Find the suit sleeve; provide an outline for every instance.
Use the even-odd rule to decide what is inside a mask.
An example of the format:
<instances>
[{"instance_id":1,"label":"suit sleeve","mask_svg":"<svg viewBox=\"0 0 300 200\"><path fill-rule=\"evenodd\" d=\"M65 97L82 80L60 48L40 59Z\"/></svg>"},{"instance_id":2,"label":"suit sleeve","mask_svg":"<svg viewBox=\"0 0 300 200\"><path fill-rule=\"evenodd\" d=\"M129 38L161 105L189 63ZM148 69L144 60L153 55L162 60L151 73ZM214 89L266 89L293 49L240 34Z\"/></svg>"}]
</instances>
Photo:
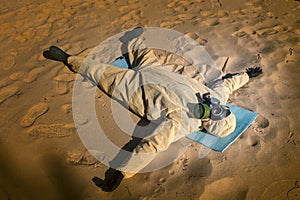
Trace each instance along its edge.
<instances>
[{"instance_id":1,"label":"suit sleeve","mask_svg":"<svg viewBox=\"0 0 300 200\"><path fill-rule=\"evenodd\" d=\"M242 73L235 75L230 78L224 79L223 85L229 90L230 94L234 91L240 88L244 85L249 81L249 75L248 77L247 73Z\"/></svg>"},{"instance_id":2,"label":"suit sleeve","mask_svg":"<svg viewBox=\"0 0 300 200\"><path fill-rule=\"evenodd\" d=\"M248 77L247 73L241 73L235 75L230 78L225 78L227 79L217 81L214 85L212 85L211 89L215 92L217 96L215 97L218 98L220 100L221 104L225 104L226 103L228 99L230 94L234 91L240 88L244 85L249 81L249 75Z\"/></svg>"}]
</instances>

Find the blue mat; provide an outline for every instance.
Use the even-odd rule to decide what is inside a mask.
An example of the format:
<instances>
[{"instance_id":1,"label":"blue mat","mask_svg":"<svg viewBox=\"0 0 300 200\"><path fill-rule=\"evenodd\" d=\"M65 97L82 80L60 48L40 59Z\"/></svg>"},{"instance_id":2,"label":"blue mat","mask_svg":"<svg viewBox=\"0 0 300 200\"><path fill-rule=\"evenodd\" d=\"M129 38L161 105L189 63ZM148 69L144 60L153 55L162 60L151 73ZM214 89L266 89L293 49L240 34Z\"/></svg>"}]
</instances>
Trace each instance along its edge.
<instances>
[{"instance_id":1,"label":"blue mat","mask_svg":"<svg viewBox=\"0 0 300 200\"><path fill-rule=\"evenodd\" d=\"M111 65L121 68L129 68L128 63L127 63L125 58L123 57L121 57L115 60L115 61L111 63Z\"/></svg>"},{"instance_id":2,"label":"blue mat","mask_svg":"<svg viewBox=\"0 0 300 200\"><path fill-rule=\"evenodd\" d=\"M230 107L231 112L235 114L236 118L236 127L234 131L234 132L227 136L222 138L208 133L205 133L201 131L196 131L188 135L186 137L201 144L207 147L219 152L223 152L241 135L252 123L256 118L258 114L248 110L229 104L226 105Z\"/></svg>"},{"instance_id":3,"label":"blue mat","mask_svg":"<svg viewBox=\"0 0 300 200\"><path fill-rule=\"evenodd\" d=\"M258 114L248 110L229 104L226 105L230 107L231 112L235 113L236 119L236 128L233 133L225 137L221 138L217 136L207 133L200 131L195 131L186 137L201 144L216 151L223 152L249 127L256 118ZM114 66L122 68L129 68L128 63L127 63L125 58L124 57L120 57L110 64Z\"/></svg>"}]
</instances>

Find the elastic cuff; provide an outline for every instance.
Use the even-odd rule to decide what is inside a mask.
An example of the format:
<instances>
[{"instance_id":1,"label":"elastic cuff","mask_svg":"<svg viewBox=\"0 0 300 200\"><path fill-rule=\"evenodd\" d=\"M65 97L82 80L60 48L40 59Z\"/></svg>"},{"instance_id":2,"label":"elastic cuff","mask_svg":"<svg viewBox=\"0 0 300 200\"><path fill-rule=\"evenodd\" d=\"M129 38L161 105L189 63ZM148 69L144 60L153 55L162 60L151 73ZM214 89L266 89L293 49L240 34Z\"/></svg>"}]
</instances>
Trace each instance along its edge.
<instances>
[{"instance_id":1,"label":"elastic cuff","mask_svg":"<svg viewBox=\"0 0 300 200\"><path fill-rule=\"evenodd\" d=\"M67 58L67 62L65 63L64 63L71 71L76 73L80 71L79 70L84 59L82 57L74 56L70 56Z\"/></svg>"},{"instance_id":2,"label":"elastic cuff","mask_svg":"<svg viewBox=\"0 0 300 200\"><path fill-rule=\"evenodd\" d=\"M133 177L136 173L130 173L121 171L122 175L123 173L124 179L125 179Z\"/></svg>"}]
</instances>

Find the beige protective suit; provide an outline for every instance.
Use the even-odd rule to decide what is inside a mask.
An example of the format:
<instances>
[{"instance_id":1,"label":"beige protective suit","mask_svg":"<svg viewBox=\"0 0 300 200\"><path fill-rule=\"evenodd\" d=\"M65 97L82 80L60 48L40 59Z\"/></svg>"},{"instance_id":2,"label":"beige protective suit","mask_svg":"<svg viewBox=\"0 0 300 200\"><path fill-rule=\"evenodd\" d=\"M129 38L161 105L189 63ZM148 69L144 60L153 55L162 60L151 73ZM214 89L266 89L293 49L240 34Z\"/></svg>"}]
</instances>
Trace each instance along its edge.
<instances>
[{"instance_id":1,"label":"beige protective suit","mask_svg":"<svg viewBox=\"0 0 300 200\"><path fill-rule=\"evenodd\" d=\"M227 79L216 81L210 89L204 84L192 78L170 71L160 65L153 52L145 47L141 39L134 39L128 43L129 55L129 59L132 69L125 69L112 66L103 66L96 62L82 63L83 59L78 57L72 56L68 58L68 63L73 70L87 77L97 83L104 92L120 101L138 116L146 118L151 121L156 121L157 126L151 135L144 137L142 132L141 134L142 140L133 150L131 157L121 164L117 169L124 172L137 173L154 159L156 153L166 150L170 144L186 136L186 135L204 127L211 133L222 137L231 133L235 127L235 118L233 114L222 120L218 121L207 121L203 124L202 120L194 117L193 107L198 101L196 93L204 94L210 92L211 96L220 100L221 104L225 104L230 94L248 82L249 78L246 73L239 74ZM145 158L137 156L143 153L152 153L152 156Z\"/></svg>"}]
</instances>

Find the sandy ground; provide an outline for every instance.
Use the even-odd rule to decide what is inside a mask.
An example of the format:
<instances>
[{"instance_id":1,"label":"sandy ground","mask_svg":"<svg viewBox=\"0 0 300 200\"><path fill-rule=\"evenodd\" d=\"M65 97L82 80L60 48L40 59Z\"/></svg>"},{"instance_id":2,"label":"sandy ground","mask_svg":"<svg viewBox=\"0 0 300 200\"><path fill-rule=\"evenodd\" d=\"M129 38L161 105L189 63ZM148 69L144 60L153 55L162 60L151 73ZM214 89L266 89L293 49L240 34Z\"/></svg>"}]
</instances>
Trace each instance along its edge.
<instances>
[{"instance_id":1,"label":"sandy ground","mask_svg":"<svg viewBox=\"0 0 300 200\"><path fill-rule=\"evenodd\" d=\"M0 0L0 58L1 62L0 87L0 110L1 114L0 139L0 199L133 199L266 199L300 199L300 147L299 125L300 99L299 80L300 30L300 1L288 0L283 1L259 0L215 0L173 1L143 0L139 1L93 0L82 1L78 0L40 0L8 1ZM112 193L104 193L92 183L91 178L95 176L102 177L107 167L96 160L87 153L76 132L72 115L72 87L76 77L61 64L45 60L40 54L51 45L57 45L71 53L85 55L102 41L117 33L134 28L135 26L154 27L163 27L187 33L202 44L214 59L229 57L228 72L238 72L249 66L258 65L263 66L264 74L249 83L231 96L230 101L236 105L250 109L260 114L255 123L227 150L223 153L212 152L204 158L198 158L198 150L202 146L194 143L183 156L172 164L160 170L136 175L132 178L124 180L117 190ZM97 103L102 124L108 131L120 131L113 125L109 105L109 99L99 91Z\"/></svg>"}]
</instances>

